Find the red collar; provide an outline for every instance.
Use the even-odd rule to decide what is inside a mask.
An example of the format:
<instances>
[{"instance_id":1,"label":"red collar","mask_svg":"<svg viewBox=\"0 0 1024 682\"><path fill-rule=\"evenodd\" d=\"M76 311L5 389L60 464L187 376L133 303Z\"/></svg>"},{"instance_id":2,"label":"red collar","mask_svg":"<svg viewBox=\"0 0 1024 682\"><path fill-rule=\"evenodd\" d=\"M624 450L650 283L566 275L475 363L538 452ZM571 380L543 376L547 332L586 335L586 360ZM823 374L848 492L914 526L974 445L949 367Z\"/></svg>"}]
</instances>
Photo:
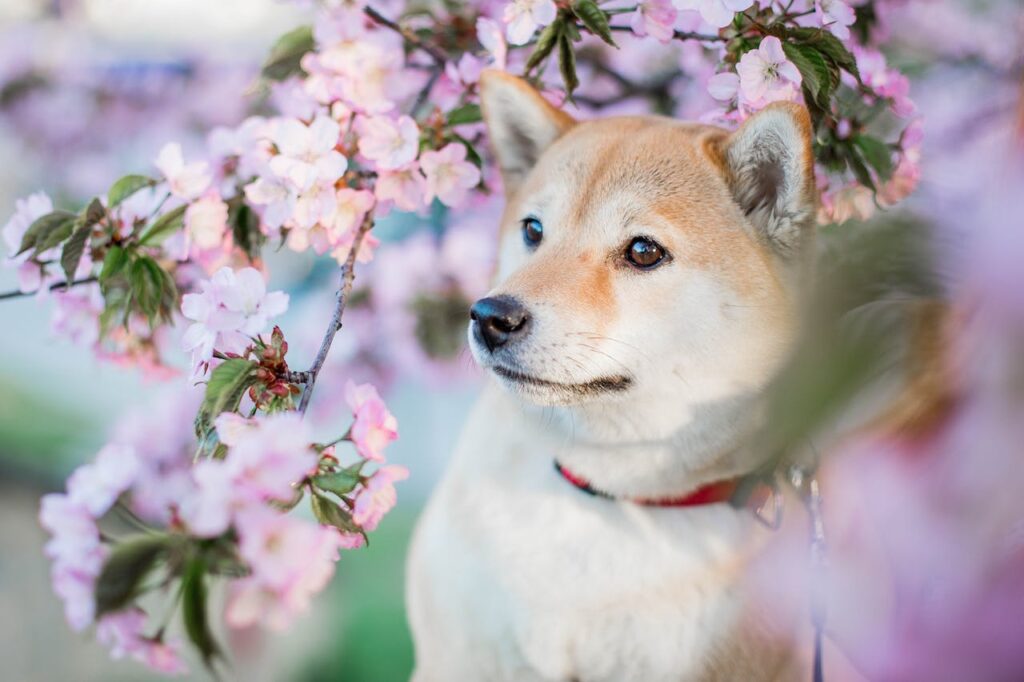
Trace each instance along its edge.
<instances>
[{"instance_id":1,"label":"red collar","mask_svg":"<svg viewBox=\"0 0 1024 682\"><path fill-rule=\"evenodd\" d=\"M721 503L730 503L734 505L751 509L759 518L762 512L774 498L775 490L768 484L760 480L754 483L753 488L742 502L737 503L737 496L746 479L736 478L708 483L685 495L657 498L620 498L595 488L585 479L555 461L554 465L557 472L576 488L588 494L608 499L626 499L635 504L654 507L690 507Z\"/></svg>"}]
</instances>

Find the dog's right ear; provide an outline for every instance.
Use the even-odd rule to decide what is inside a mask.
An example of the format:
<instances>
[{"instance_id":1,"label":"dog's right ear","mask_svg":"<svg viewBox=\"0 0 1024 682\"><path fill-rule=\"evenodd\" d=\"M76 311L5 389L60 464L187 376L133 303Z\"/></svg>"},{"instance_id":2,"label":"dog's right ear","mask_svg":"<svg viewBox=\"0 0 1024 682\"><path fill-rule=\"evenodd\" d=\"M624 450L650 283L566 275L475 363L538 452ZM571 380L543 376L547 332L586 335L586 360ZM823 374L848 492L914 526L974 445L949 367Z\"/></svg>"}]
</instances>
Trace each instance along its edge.
<instances>
[{"instance_id":1,"label":"dog's right ear","mask_svg":"<svg viewBox=\"0 0 1024 682\"><path fill-rule=\"evenodd\" d=\"M487 70L482 75L480 81L480 98L483 115L495 155L502 174L507 196L517 190L544 150L576 123L572 117L552 105L524 80L501 71Z\"/></svg>"}]
</instances>

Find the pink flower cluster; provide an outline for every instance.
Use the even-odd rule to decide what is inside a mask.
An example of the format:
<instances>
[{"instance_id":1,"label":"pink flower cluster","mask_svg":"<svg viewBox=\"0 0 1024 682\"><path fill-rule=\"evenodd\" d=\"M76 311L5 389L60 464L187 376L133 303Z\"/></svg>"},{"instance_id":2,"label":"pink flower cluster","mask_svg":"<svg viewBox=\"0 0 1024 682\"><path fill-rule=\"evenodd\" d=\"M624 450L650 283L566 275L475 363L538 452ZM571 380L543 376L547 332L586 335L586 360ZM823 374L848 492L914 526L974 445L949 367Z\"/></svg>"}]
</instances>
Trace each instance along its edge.
<instances>
[{"instance_id":1,"label":"pink flower cluster","mask_svg":"<svg viewBox=\"0 0 1024 682\"><path fill-rule=\"evenodd\" d=\"M252 338L265 330L270 319L284 313L288 305L288 295L282 292L267 292L264 277L257 269L249 267L237 271L224 267L215 273L211 279L200 282L198 293L186 294L182 299L182 315L193 322L184 334L183 343L186 350L191 352L194 376L202 376L207 370L216 350L226 353L241 354L252 343Z\"/></svg>"},{"instance_id":2,"label":"pink flower cluster","mask_svg":"<svg viewBox=\"0 0 1024 682\"><path fill-rule=\"evenodd\" d=\"M130 490L140 473L142 462L132 447L114 443L103 448L93 462L78 468L68 480L66 493L56 493L43 496L39 522L52 535L44 550L53 563L51 574L54 590L63 601L68 622L75 631L83 630L95 620L95 584L110 549L102 542L97 523L113 506L120 496ZM185 667L179 656L177 642L145 635L146 623L145 615L139 608L104 615L97 623L97 638L110 649L112 658L131 657L161 672L172 674L185 673Z\"/></svg>"},{"instance_id":3,"label":"pink flower cluster","mask_svg":"<svg viewBox=\"0 0 1024 682\"><path fill-rule=\"evenodd\" d=\"M321 453L313 446L308 424L295 412L286 412L248 419L229 412L216 419L216 433L228 452L222 459L204 459L192 465L194 443L188 434L199 392L191 390L166 401L158 419L153 412L137 411L126 416L110 444L69 478L66 493L46 495L42 502L40 521L51 536L45 551L53 562L53 586L64 602L68 622L79 631L95 621L95 583L110 552L109 540L101 539L99 524L119 500L130 515L184 537L237 543L237 554L248 574L231 582L226 621L234 628L259 624L282 630L310 606L312 598L329 582L341 549L362 547L363 536L305 520L285 511L317 472L321 461L337 463L333 446ZM147 634L147 615L135 605L99 618L96 637L110 648L113 658L130 657L166 674L184 672L176 641ZM384 462L383 449L397 437L397 423L372 386L349 384L346 390L355 419L349 437L359 454L370 461ZM351 494L352 521L364 530L373 530L396 502L395 482L408 477L405 468L389 464L364 477Z\"/></svg>"}]
</instances>

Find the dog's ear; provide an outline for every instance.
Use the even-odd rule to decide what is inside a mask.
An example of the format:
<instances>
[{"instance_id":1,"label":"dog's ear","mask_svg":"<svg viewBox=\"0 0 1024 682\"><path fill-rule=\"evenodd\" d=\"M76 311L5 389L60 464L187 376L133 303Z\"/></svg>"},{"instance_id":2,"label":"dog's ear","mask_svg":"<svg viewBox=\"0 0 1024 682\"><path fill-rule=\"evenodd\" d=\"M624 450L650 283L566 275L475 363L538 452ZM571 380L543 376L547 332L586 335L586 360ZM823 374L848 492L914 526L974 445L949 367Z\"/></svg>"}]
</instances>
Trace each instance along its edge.
<instances>
[{"instance_id":1,"label":"dog's ear","mask_svg":"<svg viewBox=\"0 0 1024 682\"><path fill-rule=\"evenodd\" d=\"M806 107L790 102L773 103L752 116L735 132L721 139L719 153L732 194L760 235L784 255L800 250L804 233L813 227L817 205L812 147L812 126Z\"/></svg>"},{"instance_id":2,"label":"dog's ear","mask_svg":"<svg viewBox=\"0 0 1024 682\"><path fill-rule=\"evenodd\" d=\"M480 80L480 97L482 109L492 146L501 170L507 195L512 195L545 149L576 122L572 117L552 105L524 80L498 70L486 70Z\"/></svg>"}]
</instances>

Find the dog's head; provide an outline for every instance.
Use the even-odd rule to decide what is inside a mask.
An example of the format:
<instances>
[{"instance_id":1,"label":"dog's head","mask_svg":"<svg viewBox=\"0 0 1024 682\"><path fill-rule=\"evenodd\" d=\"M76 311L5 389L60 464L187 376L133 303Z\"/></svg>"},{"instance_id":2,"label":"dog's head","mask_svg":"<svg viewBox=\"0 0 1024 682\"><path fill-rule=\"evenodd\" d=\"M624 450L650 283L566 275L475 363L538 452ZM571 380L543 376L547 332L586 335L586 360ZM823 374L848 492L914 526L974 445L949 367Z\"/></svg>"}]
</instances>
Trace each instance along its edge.
<instances>
[{"instance_id":1,"label":"dog's head","mask_svg":"<svg viewBox=\"0 0 1024 682\"><path fill-rule=\"evenodd\" d=\"M806 110L794 104L774 104L754 116L733 134L719 128L656 117L624 117L578 122L549 104L523 80L498 72L488 72L482 80L481 99L492 144L503 175L508 200L500 229L499 266L494 289L472 307L469 335L473 356L510 389L541 405L576 405L621 400L676 401L684 392L695 404L763 386L787 350L793 331L793 309L815 208L810 122Z\"/></svg>"}]
</instances>

